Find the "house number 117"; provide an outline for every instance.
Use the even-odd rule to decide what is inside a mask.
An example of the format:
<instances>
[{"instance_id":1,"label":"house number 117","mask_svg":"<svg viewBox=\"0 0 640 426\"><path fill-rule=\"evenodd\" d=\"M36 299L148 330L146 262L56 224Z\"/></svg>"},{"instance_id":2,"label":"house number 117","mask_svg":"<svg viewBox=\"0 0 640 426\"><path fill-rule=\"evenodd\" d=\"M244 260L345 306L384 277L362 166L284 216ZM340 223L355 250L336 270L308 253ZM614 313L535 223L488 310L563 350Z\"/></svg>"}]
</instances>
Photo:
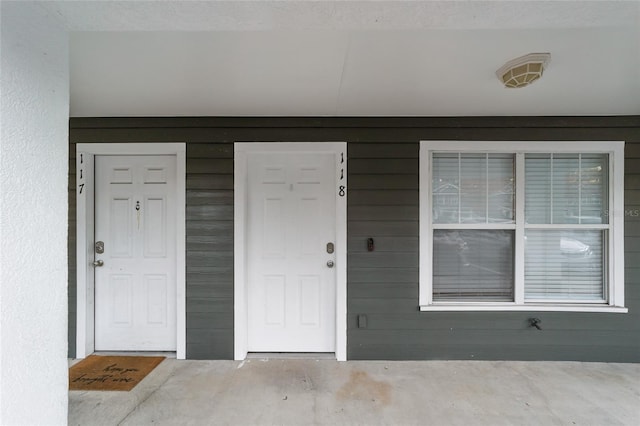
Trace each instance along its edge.
<instances>
[{"instance_id":1,"label":"house number 117","mask_svg":"<svg viewBox=\"0 0 640 426\"><path fill-rule=\"evenodd\" d=\"M79 170L79 179L81 183L79 185L79 194L82 194L83 190L85 185L83 181L84 180L83 175L83 154L80 154L80 164L81 166Z\"/></svg>"}]
</instances>

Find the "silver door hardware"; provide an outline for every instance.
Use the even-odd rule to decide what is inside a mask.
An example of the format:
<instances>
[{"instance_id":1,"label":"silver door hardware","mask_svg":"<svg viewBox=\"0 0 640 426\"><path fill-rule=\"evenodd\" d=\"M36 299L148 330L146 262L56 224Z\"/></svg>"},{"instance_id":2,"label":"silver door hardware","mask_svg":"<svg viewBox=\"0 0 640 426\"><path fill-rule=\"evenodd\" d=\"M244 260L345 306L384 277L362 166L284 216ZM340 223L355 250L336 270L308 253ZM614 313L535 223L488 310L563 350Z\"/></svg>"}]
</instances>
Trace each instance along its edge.
<instances>
[{"instance_id":1,"label":"silver door hardware","mask_svg":"<svg viewBox=\"0 0 640 426\"><path fill-rule=\"evenodd\" d=\"M99 260L92 262L92 265L95 267L102 267L104 265L104 261L102 260Z\"/></svg>"},{"instance_id":2,"label":"silver door hardware","mask_svg":"<svg viewBox=\"0 0 640 426\"><path fill-rule=\"evenodd\" d=\"M95 244L95 252L98 254L103 254L104 252L104 242L102 241L97 241Z\"/></svg>"},{"instance_id":3,"label":"silver door hardware","mask_svg":"<svg viewBox=\"0 0 640 426\"><path fill-rule=\"evenodd\" d=\"M328 242L330 243L327 243L326 248L327 253L332 254L334 251L334 244L332 242Z\"/></svg>"},{"instance_id":4,"label":"silver door hardware","mask_svg":"<svg viewBox=\"0 0 640 426\"><path fill-rule=\"evenodd\" d=\"M335 263L331 260L330 259L327 263L327 265L329 268L333 268L334 264Z\"/></svg>"}]
</instances>

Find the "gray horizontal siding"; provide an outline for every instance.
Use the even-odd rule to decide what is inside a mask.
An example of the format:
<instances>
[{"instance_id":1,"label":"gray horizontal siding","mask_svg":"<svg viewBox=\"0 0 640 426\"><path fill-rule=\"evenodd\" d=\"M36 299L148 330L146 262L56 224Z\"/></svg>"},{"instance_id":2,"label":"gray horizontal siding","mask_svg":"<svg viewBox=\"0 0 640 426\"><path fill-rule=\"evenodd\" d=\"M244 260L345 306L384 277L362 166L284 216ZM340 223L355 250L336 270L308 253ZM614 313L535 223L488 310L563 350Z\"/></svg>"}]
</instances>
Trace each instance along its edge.
<instances>
[{"instance_id":1,"label":"gray horizontal siding","mask_svg":"<svg viewBox=\"0 0 640 426\"><path fill-rule=\"evenodd\" d=\"M187 357L191 359L226 359L233 358L233 180L233 144L205 143L207 144L187 144L187 151L186 262L187 285L186 289L187 331Z\"/></svg>"},{"instance_id":2,"label":"gray horizontal siding","mask_svg":"<svg viewBox=\"0 0 640 426\"><path fill-rule=\"evenodd\" d=\"M349 145L349 183L356 181L356 187L349 186L349 253L348 300L349 324L349 359L541 359L640 361L640 319L638 301L640 294L640 269L629 266L637 263L640 250L640 146L631 144L640 141L640 129L633 129L623 137L630 143L626 152L626 255L626 299L630 314L527 312L420 312L418 306L419 283L418 198L419 177L414 166L418 156L417 150L407 150L403 143L398 150L387 144L363 143ZM527 319L534 316L543 319L542 332L529 327ZM376 252L366 252L366 237L375 238ZM367 328L358 328L357 315L367 315ZM522 139L519 129L512 129L510 139ZM595 139L592 134L586 138L580 129L574 138ZM553 139L554 130L544 133L544 139ZM610 135L601 138L607 140L616 139ZM399 167L404 167L403 174L399 174ZM607 348L617 350L614 355ZM381 157L386 164L381 168ZM425 135L422 139L435 139Z\"/></svg>"},{"instance_id":3,"label":"gray horizontal siding","mask_svg":"<svg viewBox=\"0 0 640 426\"><path fill-rule=\"evenodd\" d=\"M625 346L630 346L635 352L629 355L629 359L637 362L640 357L640 331L640 285L640 168L635 166L640 165L640 135L636 135L631 144L627 143L625 147L625 303L629 308L629 323L618 319L611 319L618 322L616 329L621 333L631 328L632 335L628 337L630 342L625 345L615 344L624 347L619 348L620 352L629 349ZM609 356L621 358L622 354L613 354Z\"/></svg>"},{"instance_id":4,"label":"gray horizontal siding","mask_svg":"<svg viewBox=\"0 0 640 426\"><path fill-rule=\"evenodd\" d=\"M234 141L348 141L348 358L353 359L485 359L566 360L640 362L640 116L630 117L481 117L459 118L229 118L186 117L174 118L80 118L71 120L70 133L71 148L75 142L187 142L187 356L196 359L233 358L233 145ZM626 218L625 225L626 299L630 314L534 312L418 312L419 244L419 140L627 140L625 175ZM542 331L528 327L527 319L533 316L542 318ZM75 281L70 271L69 299L75 304ZM70 337L75 331L75 311L69 310ZM70 234L70 268L74 268L75 247ZM370 237L375 239L376 250L368 253L365 241ZM367 315L367 328L357 328L358 315ZM70 182L74 183L75 162L71 159ZM75 204L75 191L70 189L70 204ZM74 338L70 338L70 354L74 353ZM70 226L74 224L70 209Z\"/></svg>"},{"instance_id":5,"label":"gray horizontal siding","mask_svg":"<svg viewBox=\"0 0 640 426\"><path fill-rule=\"evenodd\" d=\"M574 361L578 358L586 360L612 362L635 362L638 357L638 350L633 346L602 345L596 346L577 347L571 343L567 344L555 344L546 346L538 343L522 345L514 342L506 345L479 342L456 344L443 344L438 341L426 339L422 341L410 343L410 339L405 343L396 345L395 353L400 355L386 358L393 360L422 360L426 359L447 360L495 360L550 361ZM363 360L373 360L386 359L379 354L388 352L387 343L375 343L363 344L351 341L351 345L357 345L362 354L358 359ZM503 336L503 341L508 341L511 336ZM580 355L588 352L588 356Z\"/></svg>"}]
</instances>

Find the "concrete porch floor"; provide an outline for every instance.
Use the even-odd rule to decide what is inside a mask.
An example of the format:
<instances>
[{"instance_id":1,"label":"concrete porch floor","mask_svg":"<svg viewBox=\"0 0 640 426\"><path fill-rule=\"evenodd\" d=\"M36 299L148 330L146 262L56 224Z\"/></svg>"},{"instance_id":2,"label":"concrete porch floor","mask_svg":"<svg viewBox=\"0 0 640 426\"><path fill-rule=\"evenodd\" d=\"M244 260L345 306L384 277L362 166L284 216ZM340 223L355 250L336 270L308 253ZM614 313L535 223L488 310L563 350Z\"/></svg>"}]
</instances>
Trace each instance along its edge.
<instances>
[{"instance_id":1,"label":"concrete porch floor","mask_svg":"<svg viewBox=\"0 0 640 426\"><path fill-rule=\"evenodd\" d=\"M307 359L252 359L245 361L202 361L166 359L131 392L95 392L73 391L69 393L69 425L282 425L537 425L640 425L640 364L620 364L561 362L411 361L355 361L343 362Z\"/></svg>"}]
</instances>

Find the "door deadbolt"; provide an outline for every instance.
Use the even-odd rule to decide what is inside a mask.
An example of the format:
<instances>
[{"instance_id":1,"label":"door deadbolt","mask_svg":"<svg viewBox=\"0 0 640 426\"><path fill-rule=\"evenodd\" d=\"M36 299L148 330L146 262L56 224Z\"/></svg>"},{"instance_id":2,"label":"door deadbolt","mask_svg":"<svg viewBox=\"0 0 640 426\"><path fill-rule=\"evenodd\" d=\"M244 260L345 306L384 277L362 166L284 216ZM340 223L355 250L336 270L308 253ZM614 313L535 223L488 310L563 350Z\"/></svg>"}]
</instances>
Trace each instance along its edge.
<instances>
[{"instance_id":1,"label":"door deadbolt","mask_svg":"<svg viewBox=\"0 0 640 426\"><path fill-rule=\"evenodd\" d=\"M326 250L328 254L332 254L334 251L334 244L332 242L328 242L326 246Z\"/></svg>"},{"instance_id":2,"label":"door deadbolt","mask_svg":"<svg viewBox=\"0 0 640 426\"><path fill-rule=\"evenodd\" d=\"M98 254L103 254L104 252L104 242L102 241L97 241L95 244L95 252Z\"/></svg>"}]
</instances>

